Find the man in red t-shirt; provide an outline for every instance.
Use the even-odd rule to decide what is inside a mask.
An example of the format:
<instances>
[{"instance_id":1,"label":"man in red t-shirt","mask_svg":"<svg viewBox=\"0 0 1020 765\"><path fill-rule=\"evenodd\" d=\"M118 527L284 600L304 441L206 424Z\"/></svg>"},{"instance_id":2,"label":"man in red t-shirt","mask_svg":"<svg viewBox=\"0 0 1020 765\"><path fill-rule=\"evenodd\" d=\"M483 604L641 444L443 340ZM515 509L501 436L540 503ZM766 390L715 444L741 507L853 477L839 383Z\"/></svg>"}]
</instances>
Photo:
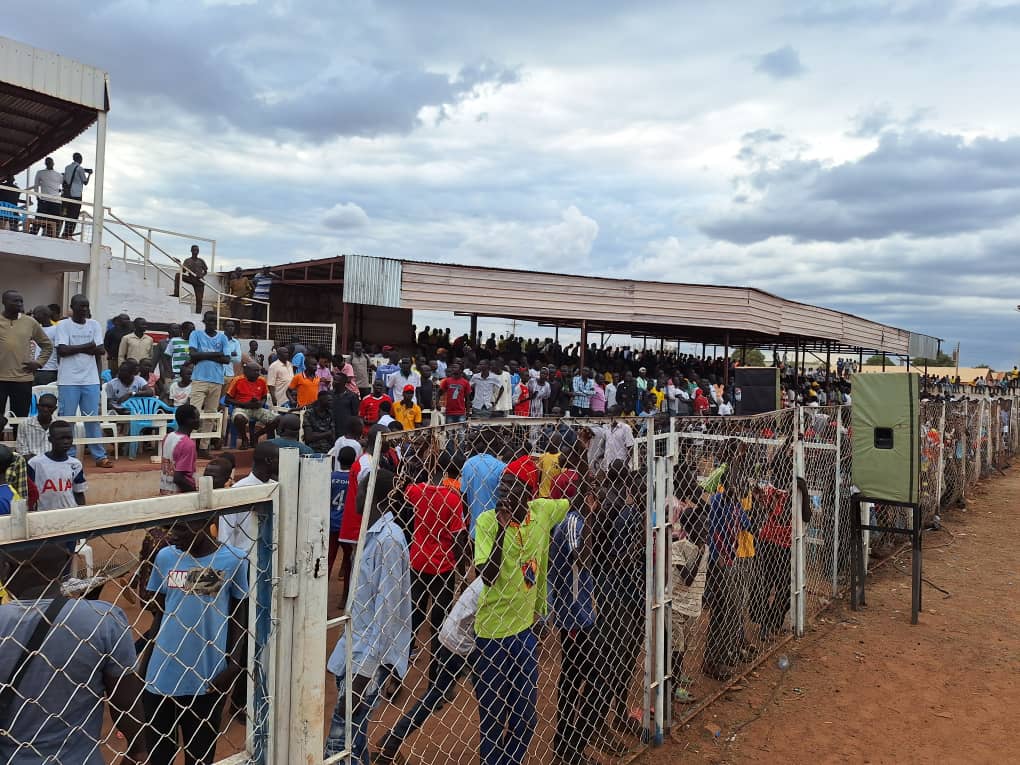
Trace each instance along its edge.
<instances>
[{"instance_id":1,"label":"man in red t-shirt","mask_svg":"<svg viewBox=\"0 0 1020 765\"><path fill-rule=\"evenodd\" d=\"M424 483L407 485L405 496L414 508L414 523L410 551L412 610L412 636L416 636L428 612L431 629L429 680L433 683L440 668L436 659L439 648L439 634L446 617L453 606L457 579L457 568L463 574L468 564L468 535L464 520L464 508L460 493L448 487Z\"/></svg>"},{"instance_id":2,"label":"man in red t-shirt","mask_svg":"<svg viewBox=\"0 0 1020 765\"><path fill-rule=\"evenodd\" d=\"M243 365L243 375L235 377L226 391L225 404L234 407L233 424L236 432L241 440L241 449L248 449L258 439L257 426L263 425L267 438L273 438L277 419L272 410L266 407L268 396L268 387L265 379L260 374L260 366L254 362L249 362Z\"/></svg>"},{"instance_id":3,"label":"man in red t-shirt","mask_svg":"<svg viewBox=\"0 0 1020 765\"><path fill-rule=\"evenodd\" d=\"M359 415L365 423L366 431L378 421L380 414L379 407L384 402L388 402L392 405L392 399L383 393L384 386L382 381L376 380L373 384L371 393L362 400L359 407Z\"/></svg>"},{"instance_id":4,"label":"man in red t-shirt","mask_svg":"<svg viewBox=\"0 0 1020 765\"><path fill-rule=\"evenodd\" d=\"M450 423L466 421L467 406L471 392L470 381L463 376L460 364L451 364L448 369L448 376L441 381L440 388L446 421Z\"/></svg>"},{"instance_id":5,"label":"man in red t-shirt","mask_svg":"<svg viewBox=\"0 0 1020 765\"><path fill-rule=\"evenodd\" d=\"M759 573L752 588L749 609L751 618L759 624L761 637L764 641L773 633L781 629L790 608L790 577L792 525L792 509L789 492L779 489L770 483L753 488L752 500L756 506L764 509L766 518L755 538L755 558Z\"/></svg>"}]
</instances>

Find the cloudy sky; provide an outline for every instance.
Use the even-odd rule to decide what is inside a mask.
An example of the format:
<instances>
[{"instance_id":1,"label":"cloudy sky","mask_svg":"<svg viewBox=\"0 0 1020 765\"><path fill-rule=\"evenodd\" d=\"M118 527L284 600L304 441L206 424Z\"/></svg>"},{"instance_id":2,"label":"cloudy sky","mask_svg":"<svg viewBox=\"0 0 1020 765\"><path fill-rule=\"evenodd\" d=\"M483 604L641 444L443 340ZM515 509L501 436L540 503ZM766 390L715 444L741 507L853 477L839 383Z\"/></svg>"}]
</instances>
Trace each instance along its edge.
<instances>
[{"instance_id":1,"label":"cloudy sky","mask_svg":"<svg viewBox=\"0 0 1020 765\"><path fill-rule=\"evenodd\" d=\"M1020 242L1020 133L1015 81L1020 57L1020 4L910 0L904 2L698 3L584 0L326 2L218 0L37 0L4 8L3 34L109 70L112 96L106 202L135 221L217 238L222 265L250 265L347 253L682 281L747 285L854 313L962 343L963 362L1010 366L1017 360L1020 292L1016 253Z\"/></svg>"}]
</instances>

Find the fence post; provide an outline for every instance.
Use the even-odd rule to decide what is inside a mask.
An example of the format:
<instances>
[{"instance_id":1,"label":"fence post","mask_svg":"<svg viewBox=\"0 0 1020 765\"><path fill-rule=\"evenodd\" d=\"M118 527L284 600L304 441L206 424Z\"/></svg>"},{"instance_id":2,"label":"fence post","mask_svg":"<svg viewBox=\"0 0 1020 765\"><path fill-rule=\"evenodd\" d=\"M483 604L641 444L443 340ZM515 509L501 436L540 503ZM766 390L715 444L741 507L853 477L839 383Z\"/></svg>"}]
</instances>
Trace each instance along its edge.
<instances>
[{"instance_id":1,"label":"fence post","mask_svg":"<svg viewBox=\"0 0 1020 765\"><path fill-rule=\"evenodd\" d=\"M985 403L984 399L979 399L977 411L977 426L974 436L976 440L975 445L975 470L976 480L980 481L982 468L981 467L982 460L981 447L981 432L983 427Z\"/></svg>"},{"instance_id":2,"label":"fence post","mask_svg":"<svg viewBox=\"0 0 1020 765\"><path fill-rule=\"evenodd\" d=\"M295 545L294 572L296 583L293 623L283 626L293 630L292 676L290 687L290 762L305 762L311 754L317 756L324 750L322 717L325 700L323 673L327 658L326 627L328 588L327 539L329 528L330 486L330 462L328 457L317 456L300 459Z\"/></svg>"},{"instance_id":3,"label":"fence post","mask_svg":"<svg viewBox=\"0 0 1020 765\"><path fill-rule=\"evenodd\" d=\"M970 429L968 409L969 401L967 398L963 398L963 430L962 437L963 441L962 460L961 506L966 506L968 468L970 441Z\"/></svg>"},{"instance_id":4,"label":"fence post","mask_svg":"<svg viewBox=\"0 0 1020 765\"><path fill-rule=\"evenodd\" d=\"M801 503L798 479L804 477L804 459L802 407L795 407L794 412L796 420L794 433L792 483L791 496L793 500L792 505L791 595L792 599L792 615L794 634L799 637L804 634L806 609L805 599L806 563L804 535L805 531L802 515L799 510Z\"/></svg>"},{"instance_id":5,"label":"fence post","mask_svg":"<svg viewBox=\"0 0 1020 765\"><path fill-rule=\"evenodd\" d=\"M654 626L655 630L654 679L655 686L654 711L654 726L652 730L652 744L659 747L663 741L663 733L667 723L668 710L672 705L671 700L665 697L665 678L669 673L666 666L670 653L666 648L667 597L666 584L670 558L667 539L668 535L668 520L667 505L668 493L667 478L669 474L668 457L653 457L655 491L652 511L654 546L654 591L655 599Z\"/></svg>"},{"instance_id":6,"label":"fence post","mask_svg":"<svg viewBox=\"0 0 1020 765\"><path fill-rule=\"evenodd\" d=\"M940 513L942 508L942 499L944 488L945 453L946 435L947 404L944 401L941 405L938 434L939 432L939 452L936 485L936 513Z\"/></svg>"},{"instance_id":7,"label":"fence post","mask_svg":"<svg viewBox=\"0 0 1020 765\"><path fill-rule=\"evenodd\" d=\"M273 654L271 658L270 697L274 705L271 711L271 733L269 739L269 762L290 762L292 717L290 689L295 680L293 673L295 657L294 630L296 584L296 542L298 527L299 458L297 449L281 449L279 457L279 497L274 525L277 530L277 547L274 574L279 579L273 595L276 630ZM323 664L318 667L318 676L321 683Z\"/></svg>"},{"instance_id":8,"label":"fence post","mask_svg":"<svg viewBox=\"0 0 1020 765\"><path fill-rule=\"evenodd\" d=\"M840 526L842 483L842 468L841 463L842 451L842 420L843 406L838 406L837 410L835 448L835 478L834 501L833 533L832 588L833 599L838 596L839 558Z\"/></svg>"},{"instance_id":9,"label":"fence post","mask_svg":"<svg viewBox=\"0 0 1020 765\"><path fill-rule=\"evenodd\" d=\"M655 642L655 625L657 621L657 610L654 602L655 560L655 533L654 529L657 524L654 471L655 467L654 426L654 418L650 418L644 441L646 451L644 460L646 501L645 542L646 547L645 562L645 648L642 721L644 734L652 739L652 707L657 706L655 714L659 714L662 705L655 703L662 686L656 685L657 667L660 662L656 660L657 646ZM635 444L635 456L636 466L640 467L637 451L637 444Z\"/></svg>"}]
</instances>

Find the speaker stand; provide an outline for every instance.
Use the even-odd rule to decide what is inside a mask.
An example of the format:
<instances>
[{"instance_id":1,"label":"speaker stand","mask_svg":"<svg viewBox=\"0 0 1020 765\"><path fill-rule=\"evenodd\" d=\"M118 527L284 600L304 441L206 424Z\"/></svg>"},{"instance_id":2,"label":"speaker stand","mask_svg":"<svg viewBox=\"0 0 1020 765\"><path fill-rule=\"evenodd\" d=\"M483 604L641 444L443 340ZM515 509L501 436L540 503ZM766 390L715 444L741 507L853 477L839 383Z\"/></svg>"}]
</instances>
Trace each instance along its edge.
<instances>
[{"instance_id":1,"label":"speaker stand","mask_svg":"<svg viewBox=\"0 0 1020 765\"><path fill-rule=\"evenodd\" d=\"M912 601L911 624L917 624L922 606L922 552L923 530L920 504L897 502L855 494L851 499L852 543L851 584L851 607L855 612L861 606L866 605L865 594L866 564L862 533L864 531L907 535L911 537L912 559ZM912 529L906 529L866 524L861 521L860 504L866 502L898 507L909 507L912 511Z\"/></svg>"}]
</instances>

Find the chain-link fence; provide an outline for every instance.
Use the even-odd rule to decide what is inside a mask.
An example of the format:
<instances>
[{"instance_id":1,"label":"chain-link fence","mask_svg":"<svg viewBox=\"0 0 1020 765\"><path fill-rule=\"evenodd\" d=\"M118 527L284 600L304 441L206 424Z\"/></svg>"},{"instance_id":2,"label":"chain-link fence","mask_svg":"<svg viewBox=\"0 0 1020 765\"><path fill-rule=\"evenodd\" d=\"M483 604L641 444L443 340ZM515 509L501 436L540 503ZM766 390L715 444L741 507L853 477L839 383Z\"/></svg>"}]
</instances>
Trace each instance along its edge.
<instances>
[{"instance_id":1,"label":"chain-link fence","mask_svg":"<svg viewBox=\"0 0 1020 765\"><path fill-rule=\"evenodd\" d=\"M268 648L273 581L273 486L212 492L210 483L207 492L137 502L27 513L21 502L0 530L0 729L0 763L99 763L107 762L174 763L181 752L188 762L213 762L242 752L256 761L266 761L266 738L269 719Z\"/></svg>"}]
</instances>

